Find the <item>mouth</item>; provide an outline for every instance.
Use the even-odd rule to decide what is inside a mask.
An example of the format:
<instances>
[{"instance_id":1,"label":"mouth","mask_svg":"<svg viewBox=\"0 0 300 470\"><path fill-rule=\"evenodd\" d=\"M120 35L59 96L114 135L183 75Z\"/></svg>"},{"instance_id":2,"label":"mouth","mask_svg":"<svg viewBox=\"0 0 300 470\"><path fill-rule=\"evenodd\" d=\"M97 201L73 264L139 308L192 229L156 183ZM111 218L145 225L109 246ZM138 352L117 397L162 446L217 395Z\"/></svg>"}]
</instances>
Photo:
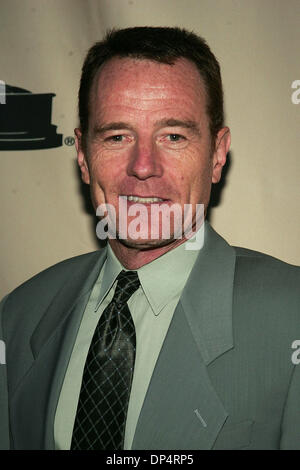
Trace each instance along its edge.
<instances>
[{"instance_id":1,"label":"mouth","mask_svg":"<svg viewBox=\"0 0 300 470\"><path fill-rule=\"evenodd\" d=\"M146 204L153 203L158 203L170 201L167 199L163 199L155 196L151 196L143 197L135 195L120 195L121 198L129 202Z\"/></svg>"}]
</instances>

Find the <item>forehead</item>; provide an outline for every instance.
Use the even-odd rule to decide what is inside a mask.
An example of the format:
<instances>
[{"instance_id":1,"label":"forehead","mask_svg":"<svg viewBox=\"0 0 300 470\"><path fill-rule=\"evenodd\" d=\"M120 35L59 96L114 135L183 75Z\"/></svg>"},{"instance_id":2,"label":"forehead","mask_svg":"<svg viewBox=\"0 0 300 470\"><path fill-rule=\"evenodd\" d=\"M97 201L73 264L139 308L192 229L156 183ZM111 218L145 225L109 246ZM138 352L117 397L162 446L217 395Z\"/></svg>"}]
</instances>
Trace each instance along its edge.
<instances>
[{"instance_id":1,"label":"forehead","mask_svg":"<svg viewBox=\"0 0 300 470\"><path fill-rule=\"evenodd\" d=\"M203 112L205 105L205 90L202 78L195 64L184 58L178 59L174 64L170 65L144 59L122 58L113 58L101 66L95 77L91 91L90 110L92 114L101 114L113 109L133 109L137 112L147 111L151 112L163 108L176 108L182 113L186 112L189 116Z\"/></svg>"}]
</instances>

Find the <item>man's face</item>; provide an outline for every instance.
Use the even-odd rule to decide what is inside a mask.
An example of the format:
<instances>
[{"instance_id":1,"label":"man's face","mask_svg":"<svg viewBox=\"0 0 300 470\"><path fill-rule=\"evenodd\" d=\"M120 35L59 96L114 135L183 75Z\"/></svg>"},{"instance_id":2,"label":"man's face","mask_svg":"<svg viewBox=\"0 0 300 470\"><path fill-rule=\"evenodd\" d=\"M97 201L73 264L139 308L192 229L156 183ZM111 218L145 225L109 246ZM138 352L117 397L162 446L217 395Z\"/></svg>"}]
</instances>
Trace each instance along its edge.
<instances>
[{"instance_id":1,"label":"man's face","mask_svg":"<svg viewBox=\"0 0 300 470\"><path fill-rule=\"evenodd\" d=\"M104 203L114 206L117 217L117 228L120 220L119 197L129 205L136 203L143 203L149 214L154 205L169 204L177 204L183 209L185 204L192 204L194 216L197 203L202 203L207 208L210 195L211 183L219 181L230 141L228 128L222 128L217 137L216 146L212 146L208 117L206 111L206 97L201 77L194 63L184 59L177 60L174 65L163 64L148 60L139 60L128 58L114 58L103 65L96 76L90 95L90 111L86 153L81 146L81 132L76 130L79 165L81 169L83 181L91 185L92 200L95 208ZM129 238L126 243L143 248L157 246L167 241L144 239L133 240ZM138 198L149 198L147 201ZM173 239L171 233L170 244Z\"/></svg>"}]
</instances>

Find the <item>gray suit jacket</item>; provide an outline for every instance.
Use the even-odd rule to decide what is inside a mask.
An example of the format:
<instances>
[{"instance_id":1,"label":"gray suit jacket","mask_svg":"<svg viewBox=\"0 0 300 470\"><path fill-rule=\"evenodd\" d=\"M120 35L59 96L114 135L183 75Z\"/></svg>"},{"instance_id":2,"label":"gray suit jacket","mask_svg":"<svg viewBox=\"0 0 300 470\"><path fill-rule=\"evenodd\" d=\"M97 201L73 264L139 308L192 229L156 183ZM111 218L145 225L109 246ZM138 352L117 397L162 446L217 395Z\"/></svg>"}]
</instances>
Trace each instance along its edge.
<instances>
[{"instance_id":1,"label":"gray suit jacket","mask_svg":"<svg viewBox=\"0 0 300 470\"><path fill-rule=\"evenodd\" d=\"M207 224L204 247L200 252L176 309L156 365L138 421L132 448L139 449L300 449L300 367L291 361L293 340L300 339L300 323L299 268L254 251L231 247ZM26 449L54 449L54 418L61 387L83 312L92 288L105 259L106 249L67 260L42 272L19 287L3 300L1 307L1 337L6 343L6 365L0 365L0 401L1 413L0 436L1 448Z\"/></svg>"}]
</instances>

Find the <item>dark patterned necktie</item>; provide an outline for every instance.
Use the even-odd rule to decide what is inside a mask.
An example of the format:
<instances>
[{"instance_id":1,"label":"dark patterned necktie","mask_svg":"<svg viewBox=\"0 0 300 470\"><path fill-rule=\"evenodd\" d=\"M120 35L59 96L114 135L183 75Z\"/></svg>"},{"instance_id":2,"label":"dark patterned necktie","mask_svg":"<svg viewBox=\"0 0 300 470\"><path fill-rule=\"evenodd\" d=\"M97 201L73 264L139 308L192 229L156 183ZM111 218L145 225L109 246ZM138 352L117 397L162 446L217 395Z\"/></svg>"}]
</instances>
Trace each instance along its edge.
<instances>
[{"instance_id":1,"label":"dark patterned necktie","mask_svg":"<svg viewBox=\"0 0 300 470\"><path fill-rule=\"evenodd\" d=\"M118 450L123 449L127 413L135 359L136 338L134 324L127 303L132 294L138 289L140 283L136 271L123 271L118 276L116 289L112 300L102 313L91 342L84 369L77 411L74 426L71 446L71 450Z\"/></svg>"}]
</instances>

